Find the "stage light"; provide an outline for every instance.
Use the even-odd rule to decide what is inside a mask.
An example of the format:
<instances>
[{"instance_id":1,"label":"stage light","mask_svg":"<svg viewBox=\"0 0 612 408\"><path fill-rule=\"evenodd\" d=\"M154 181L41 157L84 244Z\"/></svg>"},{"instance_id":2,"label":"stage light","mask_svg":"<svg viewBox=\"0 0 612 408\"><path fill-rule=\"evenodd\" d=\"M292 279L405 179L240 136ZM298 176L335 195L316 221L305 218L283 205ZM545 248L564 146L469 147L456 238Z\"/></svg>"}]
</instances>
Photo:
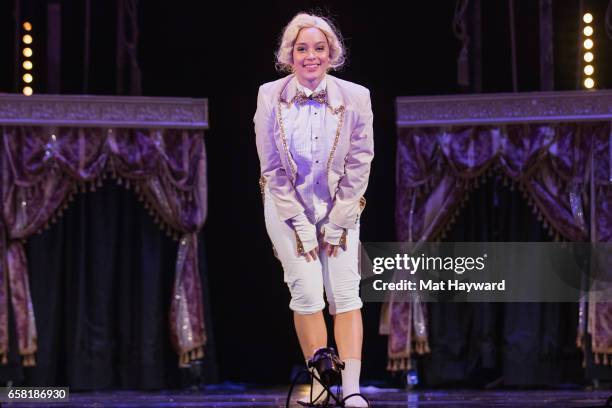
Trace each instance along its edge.
<instances>
[{"instance_id":1,"label":"stage light","mask_svg":"<svg viewBox=\"0 0 612 408\"><path fill-rule=\"evenodd\" d=\"M22 54L26 59L23 61L22 66L25 71L31 71L33 68L33 62L27 59L33 56L33 48L30 46L33 42L33 37L30 32L32 29L32 24L26 21L22 24L23 28L26 32L22 37L22 41L24 45L22 49ZM28 86L28 84L33 84L34 78L31 72L25 72L22 77L23 85L23 91L24 95L29 96L33 94L33 90L31 86Z\"/></svg>"},{"instance_id":2,"label":"stage light","mask_svg":"<svg viewBox=\"0 0 612 408\"><path fill-rule=\"evenodd\" d=\"M594 64L592 63L594 59L594 41L591 37L594 31L592 26L588 24L593 22L594 16L590 13L585 13L583 16L583 22L587 24L583 27L583 46L585 50L583 57L585 64L583 68L584 77L583 78L583 85L585 89L593 89L595 86L595 80L591 77L595 70Z\"/></svg>"}]
</instances>

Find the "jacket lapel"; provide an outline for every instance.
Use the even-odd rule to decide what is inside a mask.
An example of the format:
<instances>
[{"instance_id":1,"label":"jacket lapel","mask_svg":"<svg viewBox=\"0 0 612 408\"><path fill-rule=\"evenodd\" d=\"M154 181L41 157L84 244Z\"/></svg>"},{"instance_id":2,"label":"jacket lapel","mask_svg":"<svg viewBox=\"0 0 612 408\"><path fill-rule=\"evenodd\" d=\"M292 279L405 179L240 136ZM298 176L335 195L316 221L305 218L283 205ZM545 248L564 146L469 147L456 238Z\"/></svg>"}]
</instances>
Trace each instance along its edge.
<instances>
[{"instance_id":1,"label":"jacket lapel","mask_svg":"<svg viewBox=\"0 0 612 408\"><path fill-rule=\"evenodd\" d=\"M330 194L334 195L333 187L330 182L330 174L337 149L339 143L342 143L342 132L345 116L345 101L341 90L337 84L335 77L328 75L327 80L328 108L327 114L325 116L325 131L328 136L332 138L332 147L331 147L326 169L328 182L330 190Z\"/></svg>"},{"instance_id":2,"label":"jacket lapel","mask_svg":"<svg viewBox=\"0 0 612 408\"><path fill-rule=\"evenodd\" d=\"M288 75L280 88L280 91L277 98L275 98L276 102L275 110L276 114L277 130L276 134L277 147L282 156L280 160L285 162L285 169L289 173L292 184L295 184L297 172L297 166L292 156L288 146L288 141L286 133L286 127L283 121L283 109L288 109L290 103L297 91L296 80L294 75Z\"/></svg>"},{"instance_id":3,"label":"jacket lapel","mask_svg":"<svg viewBox=\"0 0 612 408\"><path fill-rule=\"evenodd\" d=\"M341 90L336 81L336 78L331 75L327 75L327 88L328 100L329 108L334 112L338 112L345 107L345 102L343 94Z\"/></svg>"},{"instance_id":4,"label":"jacket lapel","mask_svg":"<svg viewBox=\"0 0 612 408\"><path fill-rule=\"evenodd\" d=\"M289 104L293 99L297 92L297 80L293 74L291 74L285 78L286 80L281 88L279 96L279 101L285 104Z\"/></svg>"},{"instance_id":5,"label":"jacket lapel","mask_svg":"<svg viewBox=\"0 0 612 408\"><path fill-rule=\"evenodd\" d=\"M342 92L336 81L335 76L327 75L328 114L326 115L324 126L326 134L333 138L333 143L327 163L327 169L328 177L334 158L337 146L341 141L341 133L344 121L345 109L345 100ZM288 75L286 79L281 87L277 101L276 112L276 116L278 127L278 139L280 142L279 151L281 151L291 175L292 182L295 182L297 171L297 167L289 150L287 137L282 119L282 110L287 109L297 92L297 80L294 75Z\"/></svg>"}]
</instances>

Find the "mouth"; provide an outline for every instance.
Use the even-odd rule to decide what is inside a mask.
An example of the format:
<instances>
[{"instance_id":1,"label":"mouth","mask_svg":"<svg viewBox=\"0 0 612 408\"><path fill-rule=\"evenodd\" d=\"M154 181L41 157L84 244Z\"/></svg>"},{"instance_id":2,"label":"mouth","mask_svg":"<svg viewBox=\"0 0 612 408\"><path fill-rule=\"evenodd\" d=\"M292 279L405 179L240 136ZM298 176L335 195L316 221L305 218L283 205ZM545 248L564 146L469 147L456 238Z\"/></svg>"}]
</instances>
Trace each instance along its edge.
<instances>
[{"instance_id":1,"label":"mouth","mask_svg":"<svg viewBox=\"0 0 612 408\"><path fill-rule=\"evenodd\" d=\"M304 64L304 68L305 67L307 71L312 72L312 71L316 71L320 65L319 63L312 63L308 64Z\"/></svg>"}]
</instances>

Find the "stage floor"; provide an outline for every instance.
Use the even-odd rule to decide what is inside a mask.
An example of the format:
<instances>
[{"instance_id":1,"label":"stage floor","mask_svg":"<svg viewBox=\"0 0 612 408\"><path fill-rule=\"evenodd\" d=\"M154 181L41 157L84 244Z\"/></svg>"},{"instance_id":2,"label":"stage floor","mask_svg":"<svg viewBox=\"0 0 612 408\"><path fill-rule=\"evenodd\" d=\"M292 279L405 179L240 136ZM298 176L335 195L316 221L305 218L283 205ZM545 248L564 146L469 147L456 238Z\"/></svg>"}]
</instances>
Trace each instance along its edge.
<instances>
[{"instance_id":1,"label":"stage floor","mask_svg":"<svg viewBox=\"0 0 612 408\"><path fill-rule=\"evenodd\" d=\"M455 407L583 407L604 406L605 400L612 395L612 391L561 391L557 390L535 391L488 391L466 390L426 391L407 391L395 389L381 389L367 387L364 394L371 399L374 407L425 407L430 408ZM167 391L163 392L147 392L125 391L110 392L70 393L70 402L48 404L44 403L22 403L2 404L2 407L88 407L158 408L199 407L284 407L287 388L251 389L238 386L208 386L205 391L191 392ZM306 392L302 386L298 391ZM291 407L300 407L294 403Z\"/></svg>"}]
</instances>

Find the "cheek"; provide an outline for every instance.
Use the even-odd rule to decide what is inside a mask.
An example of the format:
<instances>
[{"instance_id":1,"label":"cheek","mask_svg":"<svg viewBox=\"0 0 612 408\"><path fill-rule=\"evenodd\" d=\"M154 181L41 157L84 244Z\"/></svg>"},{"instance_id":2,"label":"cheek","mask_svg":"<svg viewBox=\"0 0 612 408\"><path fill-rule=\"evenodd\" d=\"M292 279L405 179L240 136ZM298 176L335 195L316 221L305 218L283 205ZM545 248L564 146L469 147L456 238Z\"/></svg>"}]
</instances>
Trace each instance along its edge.
<instances>
[{"instance_id":1,"label":"cheek","mask_svg":"<svg viewBox=\"0 0 612 408\"><path fill-rule=\"evenodd\" d=\"M293 55L292 58L293 60L291 65L292 65L293 70L295 70L299 69L299 60L297 56L295 55Z\"/></svg>"}]
</instances>

